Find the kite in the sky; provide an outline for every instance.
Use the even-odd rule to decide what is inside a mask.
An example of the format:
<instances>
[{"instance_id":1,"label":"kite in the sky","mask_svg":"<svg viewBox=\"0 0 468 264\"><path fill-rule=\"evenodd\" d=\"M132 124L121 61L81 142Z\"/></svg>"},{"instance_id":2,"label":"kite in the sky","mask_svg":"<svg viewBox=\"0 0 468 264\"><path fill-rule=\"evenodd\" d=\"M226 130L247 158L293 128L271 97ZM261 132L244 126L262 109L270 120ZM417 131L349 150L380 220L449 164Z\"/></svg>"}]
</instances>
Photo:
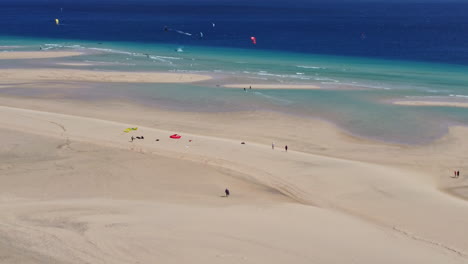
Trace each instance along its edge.
<instances>
[{"instance_id":1,"label":"kite in the sky","mask_svg":"<svg viewBox=\"0 0 468 264\"><path fill-rule=\"evenodd\" d=\"M164 26L164 31L168 32L169 31L175 31L177 33L189 36L193 36L191 35L193 34L186 32L180 30L172 29L166 26Z\"/></svg>"},{"instance_id":2,"label":"kite in the sky","mask_svg":"<svg viewBox=\"0 0 468 264\"><path fill-rule=\"evenodd\" d=\"M257 44L256 37L253 36L250 38L253 44Z\"/></svg>"}]
</instances>

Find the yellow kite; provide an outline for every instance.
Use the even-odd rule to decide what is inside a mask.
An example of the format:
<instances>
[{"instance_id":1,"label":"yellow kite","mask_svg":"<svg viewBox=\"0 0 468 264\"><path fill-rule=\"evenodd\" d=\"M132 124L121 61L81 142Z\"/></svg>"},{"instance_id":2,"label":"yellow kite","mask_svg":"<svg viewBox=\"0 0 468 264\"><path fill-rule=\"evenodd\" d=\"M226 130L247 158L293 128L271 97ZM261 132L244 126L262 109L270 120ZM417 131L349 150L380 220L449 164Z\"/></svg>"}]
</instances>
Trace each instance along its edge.
<instances>
[{"instance_id":1,"label":"yellow kite","mask_svg":"<svg viewBox=\"0 0 468 264\"><path fill-rule=\"evenodd\" d=\"M134 131L138 129L137 127L133 128L128 128L123 131L126 133L127 133L131 131Z\"/></svg>"}]
</instances>

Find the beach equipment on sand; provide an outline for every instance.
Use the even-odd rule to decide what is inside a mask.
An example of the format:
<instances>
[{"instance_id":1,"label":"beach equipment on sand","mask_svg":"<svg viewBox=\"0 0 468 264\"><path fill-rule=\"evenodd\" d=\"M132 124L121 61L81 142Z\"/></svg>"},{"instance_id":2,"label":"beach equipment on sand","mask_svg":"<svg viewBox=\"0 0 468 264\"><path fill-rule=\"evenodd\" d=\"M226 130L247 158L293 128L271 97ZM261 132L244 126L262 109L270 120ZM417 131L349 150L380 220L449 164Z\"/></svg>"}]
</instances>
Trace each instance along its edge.
<instances>
[{"instance_id":1,"label":"beach equipment on sand","mask_svg":"<svg viewBox=\"0 0 468 264\"><path fill-rule=\"evenodd\" d=\"M181 136L177 134L172 134L174 135L169 136L170 138L175 139L180 139L181 137Z\"/></svg>"},{"instance_id":2,"label":"beach equipment on sand","mask_svg":"<svg viewBox=\"0 0 468 264\"><path fill-rule=\"evenodd\" d=\"M55 19L56 26L57 25L59 25L59 19Z\"/></svg>"},{"instance_id":3,"label":"beach equipment on sand","mask_svg":"<svg viewBox=\"0 0 468 264\"><path fill-rule=\"evenodd\" d=\"M123 132L128 133L131 131L135 131L139 128L136 127L134 128L128 128L123 131Z\"/></svg>"}]
</instances>

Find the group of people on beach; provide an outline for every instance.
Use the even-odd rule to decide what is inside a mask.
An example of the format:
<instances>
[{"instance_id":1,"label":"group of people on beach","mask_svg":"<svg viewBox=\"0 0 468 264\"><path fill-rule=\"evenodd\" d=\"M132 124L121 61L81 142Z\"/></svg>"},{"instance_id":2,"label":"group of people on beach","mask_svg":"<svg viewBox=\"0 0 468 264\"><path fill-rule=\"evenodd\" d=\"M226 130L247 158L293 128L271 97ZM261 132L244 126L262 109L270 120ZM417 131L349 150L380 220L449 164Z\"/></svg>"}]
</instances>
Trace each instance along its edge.
<instances>
[{"instance_id":1,"label":"group of people on beach","mask_svg":"<svg viewBox=\"0 0 468 264\"><path fill-rule=\"evenodd\" d=\"M456 170L458 171L454 171L454 176L451 178L459 178L460 172L461 171Z\"/></svg>"},{"instance_id":2,"label":"group of people on beach","mask_svg":"<svg viewBox=\"0 0 468 264\"><path fill-rule=\"evenodd\" d=\"M138 136L136 137L132 136L131 138L131 142L132 142L136 139L144 139L144 136Z\"/></svg>"},{"instance_id":3,"label":"group of people on beach","mask_svg":"<svg viewBox=\"0 0 468 264\"><path fill-rule=\"evenodd\" d=\"M249 86L249 90L252 90L252 88L253 87ZM247 90L244 86L243 90L244 88L244 91L248 91Z\"/></svg>"}]
</instances>

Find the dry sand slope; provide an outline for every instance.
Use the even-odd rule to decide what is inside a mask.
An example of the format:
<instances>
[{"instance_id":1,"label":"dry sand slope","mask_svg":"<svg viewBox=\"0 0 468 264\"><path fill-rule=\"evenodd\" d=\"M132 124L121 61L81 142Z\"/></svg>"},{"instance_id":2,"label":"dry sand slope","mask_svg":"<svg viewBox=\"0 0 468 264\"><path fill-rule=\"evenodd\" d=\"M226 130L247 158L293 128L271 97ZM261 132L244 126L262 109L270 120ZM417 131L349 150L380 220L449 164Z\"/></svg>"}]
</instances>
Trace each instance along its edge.
<instances>
[{"instance_id":1,"label":"dry sand slope","mask_svg":"<svg viewBox=\"0 0 468 264\"><path fill-rule=\"evenodd\" d=\"M144 135L145 139L129 143L130 134L123 133L122 129L136 125L96 119L1 106L0 111L1 143L0 186L0 260L4 263L182 263L283 263L287 262L304 263L467 263L468 241L464 233L468 211L467 203L438 191L423 175L401 168L383 166L292 151L273 150L267 145L251 143L242 146L238 141L207 136L184 134L182 140L168 140L169 131L140 127L134 135ZM229 187L234 195L228 198L220 197L225 187Z\"/></svg>"}]
</instances>

